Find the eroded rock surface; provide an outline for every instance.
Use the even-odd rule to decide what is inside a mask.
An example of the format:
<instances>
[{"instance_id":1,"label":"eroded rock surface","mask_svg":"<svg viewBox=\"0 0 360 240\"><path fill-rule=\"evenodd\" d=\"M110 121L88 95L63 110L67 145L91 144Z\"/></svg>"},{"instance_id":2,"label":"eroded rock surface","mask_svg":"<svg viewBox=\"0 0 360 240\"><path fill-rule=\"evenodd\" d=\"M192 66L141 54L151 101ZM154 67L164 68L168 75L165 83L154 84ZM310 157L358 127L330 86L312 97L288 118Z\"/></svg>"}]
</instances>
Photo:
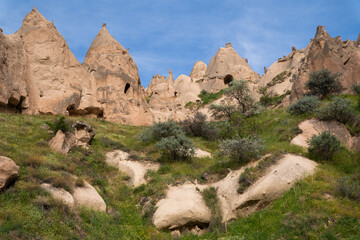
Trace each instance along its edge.
<instances>
[{"instance_id":1,"label":"eroded rock surface","mask_svg":"<svg viewBox=\"0 0 360 240\"><path fill-rule=\"evenodd\" d=\"M197 80L204 77L202 76L204 76L207 69L207 65L203 62L201 61L197 61L194 65L191 72L189 76L195 80Z\"/></svg>"},{"instance_id":2,"label":"eroded rock surface","mask_svg":"<svg viewBox=\"0 0 360 240\"><path fill-rule=\"evenodd\" d=\"M14 180L18 177L19 168L14 161L9 158L2 156L0 156L0 191L6 187Z\"/></svg>"},{"instance_id":3,"label":"eroded rock surface","mask_svg":"<svg viewBox=\"0 0 360 240\"><path fill-rule=\"evenodd\" d=\"M158 169L160 165L157 163L153 163L146 161L133 161L129 160L129 154L120 150L115 150L117 151L108 152L106 155L106 162L111 166L117 167L120 171L126 174L131 178L130 183L132 186L136 187L146 183L145 176L146 173L151 170L154 171L158 170Z\"/></svg>"},{"instance_id":4,"label":"eroded rock surface","mask_svg":"<svg viewBox=\"0 0 360 240\"><path fill-rule=\"evenodd\" d=\"M62 202L66 205L70 207L74 207L75 205L74 199L72 195L67 191L61 188L56 188L51 185L51 184L44 183L40 185L41 187L42 188L50 193L53 198Z\"/></svg>"},{"instance_id":5,"label":"eroded rock surface","mask_svg":"<svg viewBox=\"0 0 360 240\"><path fill-rule=\"evenodd\" d=\"M313 135L318 135L326 131L330 131L330 133L335 135L344 145L350 149L360 151L360 141L358 137L352 137L350 133L344 125L336 121L322 121L315 119L307 120L300 122L299 127L302 131L302 133L297 135L296 137L291 140L291 144L301 146L307 148L309 147L308 142Z\"/></svg>"},{"instance_id":6,"label":"eroded rock surface","mask_svg":"<svg viewBox=\"0 0 360 240\"><path fill-rule=\"evenodd\" d=\"M103 212L106 211L106 204L102 198L99 194L95 189L95 188L85 181L84 182L84 186L80 187L75 187L72 195L76 206L85 206L94 210Z\"/></svg>"}]
</instances>

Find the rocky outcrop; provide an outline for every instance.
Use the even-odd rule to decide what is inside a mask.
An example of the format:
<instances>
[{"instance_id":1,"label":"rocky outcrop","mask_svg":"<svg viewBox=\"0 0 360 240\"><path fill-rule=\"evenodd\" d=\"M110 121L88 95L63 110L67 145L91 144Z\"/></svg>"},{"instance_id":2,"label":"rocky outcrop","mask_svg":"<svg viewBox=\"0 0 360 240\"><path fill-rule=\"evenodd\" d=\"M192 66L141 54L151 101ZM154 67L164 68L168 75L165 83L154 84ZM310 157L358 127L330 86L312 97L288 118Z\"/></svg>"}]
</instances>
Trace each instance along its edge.
<instances>
[{"instance_id":1,"label":"rocky outcrop","mask_svg":"<svg viewBox=\"0 0 360 240\"><path fill-rule=\"evenodd\" d=\"M208 224L211 220L211 213L210 209L206 206L205 202L194 184L188 183L183 185L179 186L170 187L166 194L166 198L159 201L156 205L157 209L153 217L153 222L155 226L160 229L173 229L181 227L190 224L204 225Z\"/></svg>"},{"instance_id":2,"label":"rocky outcrop","mask_svg":"<svg viewBox=\"0 0 360 240\"><path fill-rule=\"evenodd\" d=\"M67 154L73 147L78 146L85 148L89 148L91 141L95 135L96 134L91 125L82 121L77 121L76 123L72 125L72 132L64 132L60 130L57 131L55 136L49 141L50 148L55 151L63 154Z\"/></svg>"},{"instance_id":3,"label":"rocky outcrop","mask_svg":"<svg viewBox=\"0 0 360 240\"><path fill-rule=\"evenodd\" d=\"M286 154L267 170L264 175L248 188L243 194L239 194L237 190L239 186L239 178L246 168L256 166L257 163L251 163L247 166L235 171L231 171L225 178L217 182L209 184L188 183L178 186L173 186L169 187L166 198L161 200L157 204L157 209L153 217L153 222L156 227L162 229L171 229L180 228L189 224L198 225L205 225L211 221L211 213L205 204L199 192L209 187L213 187L217 190L223 222L226 222L236 218L238 215L245 216L253 212L261 209L265 207L272 201L278 198L285 192L291 188L296 181L305 177L313 173L317 165L315 162L300 156L290 154Z\"/></svg>"},{"instance_id":4,"label":"rocky outcrop","mask_svg":"<svg viewBox=\"0 0 360 240\"><path fill-rule=\"evenodd\" d=\"M204 78L201 82L202 88L209 92L214 92L224 88L228 86L228 83L232 81L233 79L238 80L242 79L249 81L250 85L253 85L250 83L254 83L261 77L254 71L253 71L247 62L247 60L239 56L235 50L232 47L230 43L228 43L225 48L220 48L213 58L211 60L207 68L205 73Z\"/></svg>"},{"instance_id":5,"label":"rocky outcrop","mask_svg":"<svg viewBox=\"0 0 360 240\"><path fill-rule=\"evenodd\" d=\"M83 65L87 70L96 80L95 85L96 96L104 111L104 118L110 121L133 125L150 125L153 121L153 117L147 106L143 93L137 66L127 50L108 33L105 23L93 41L86 55Z\"/></svg>"},{"instance_id":6,"label":"rocky outcrop","mask_svg":"<svg viewBox=\"0 0 360 240\"><path fill-rule=\"evenodd\" d=\"M346 88L345 92L350 92L352 84L360 84L360 50L357 41L342 41L340 37L331 38L331 37L325 30L325 26L318 26L316 33L315 38L311 40L308 46L308 53L305 57L298 71L293 78L294 85L292 87L290 99L292 103L303 96L305 92L305 83L309 78L309 73L323 69L327 69L333 73L342 73L341 80L342 78L342 85Z\"/></svg>"},{"instance_id":7,"label":"rocky outcrop","mask_svg":"<svg viewBox=\"0 0 360 240\"><path fill-rule=\"evenodd\" d=\"M344 145L350 149L360 151L360 139L357 137L352 137L350 133L344 125L336 121L322 121L316 119L306 120L300 123L299 127L303 132L291 140L291 144L292 144L308 148L308 140L310 140L313 135L318 135L324 132L328 131L332 134L336 136L342 143Z\"/></svg>"},{"instance_id":8,"label":"rocky outcrop","mask_svg":"<svg viewBox=\"0 0 360 240\"><path fill-rule=\"evenodd\" d=\"M0 191L7 187L10 183L18 177L19 168L20 167L16 165L14 161L9 158L2 156L0 156Z\"/></svg>"},{"instance_id":9,"label":"rocky outcrop","mask_svg":"<svg viewBox=\"0 0 360 240\"><path fill-rule=\"evenodd\" d=\"M49 192L53 198L62 202L66 205L72 208L75 207L86 207L94 210L103 212L106 211L106 204L102 198L95 189L95 188L85 181L84 180L83 186L76 186L71 194L67 191L61 188L55 188L50 184L44 183L40 185L43 189ZM77 179L73 175L72 178Z\"/></svg>"},{"instance_id":10,"label":"rocky outcrop","mask_svg":"<svg viewBox=\"0 0 360 240\"><path fill-rule=\"evenodd\" d=\"M193 79L196 80L203 78L203 77L205 74L207 69L207 65L203 62L201 61L197 61L194 65L191 72L189 76Z\"/></svg>"},{"instance_id":11,"label":"rocky outcrop","mask_svg":"<svg viewBox=\"0 0 360 240\"><path fill-rule=\"evenodd\" d=\"M160 166L158 163L153 163L146 161L133 161L129 160L129 154L120 150L116 150L106 154L106 163L112 166L116 167L122 172L130 177L130 186L137 187L143 184L146 184L145 175L148 171L157 171Z\"/></svg>"}]
</instances>

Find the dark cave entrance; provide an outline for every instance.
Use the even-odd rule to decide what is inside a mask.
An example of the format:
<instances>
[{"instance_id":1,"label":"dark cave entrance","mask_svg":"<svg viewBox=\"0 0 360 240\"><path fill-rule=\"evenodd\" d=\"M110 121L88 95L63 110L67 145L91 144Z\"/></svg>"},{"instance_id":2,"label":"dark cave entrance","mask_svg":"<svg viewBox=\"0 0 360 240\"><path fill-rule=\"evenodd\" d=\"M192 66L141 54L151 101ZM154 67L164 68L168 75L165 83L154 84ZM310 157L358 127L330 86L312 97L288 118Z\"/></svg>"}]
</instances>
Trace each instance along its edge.
<instances>
[{"instance_id":1,"label":"dark cave entrance","mask_svg":"<svg viewBox=\"0 0 360 240\"><path fill-rule=\"evenodd\" d=\"M124 91L125 95L130 87L130 84L128 82L125 86Z\"/></svg>"},{"instance_id":2,"label":"dark cave entrance","mask_svg":"<svg viewBox=\"0 0 360 240\"><path fill-rule=\"evenodd\" d=\"M224 79L224 83L225 85L229 85L229 83L233 81L233 76L229 74L230 75L226 75Z\"/></svg>"}]
</instances>

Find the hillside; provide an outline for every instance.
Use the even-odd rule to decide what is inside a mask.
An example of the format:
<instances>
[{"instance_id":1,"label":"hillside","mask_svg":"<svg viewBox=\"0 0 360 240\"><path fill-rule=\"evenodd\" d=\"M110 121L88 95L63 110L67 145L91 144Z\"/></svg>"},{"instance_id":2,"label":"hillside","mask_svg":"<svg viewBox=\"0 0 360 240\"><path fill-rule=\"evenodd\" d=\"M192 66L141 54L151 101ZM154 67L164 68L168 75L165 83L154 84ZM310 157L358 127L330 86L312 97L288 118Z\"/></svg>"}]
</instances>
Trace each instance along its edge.
<instances>
[{"instance_id":1,"label":"hillside","mask_svg":"<svg viewBox=\"0 0 360 240\"><path fill-rule=\"evenodd\" d=\"M58 154L50 149L48 143L53 134L42 125L47 121L53 121L57 116L30 116L14 114L0 114L0 149L1 155L11 158L20 168L18 179L0 194L0 238L5 239L153 239L170 239L170 231L159 231L151 223L151 211L144 214L144 198L158 199L163 198L169 184L179 185L186 181L206 183L215 181L202 178L204 171L216 180L225 177L228 168L234 170L239 169L243 164L232 161L225 161L224 156L215 155L220 141L209 141L202 138L193 138L195 145L212 153L214 157L199 158L195 157L188 161L176 162L162 161L158 152L154 150L154 144L145 144L136 137L145 128L121 125L97 119L68 117L68 121L84 120L92 125L97 134L88 150L76 147L67 155ZM210 231L199 237L190 233L182 235L181 239L215 239L221 237L225 239L291 239L295 238L308 239L341 239L348 238L355 239L360 229L360 211L358 201L342 196L337 189L340 180L352 179L351 185L357 183L360 169L359 154L343 148L331 162L321 162L314 175L297 182L288 192L265 208L246 217L241 217L224 225L218 224ZM313 116L308 114L297 117L289 114L284 109L266 110L259 114L245 119L241 126L241 132L245 135L256 135L264 140L263 155L269 153L274 155L288 153L298 154L312 158L305 149L290 144L290 140L295 136L298 123ZM62 186L69 186L67 174L75 175L94 186L106 203L107 212L97 212L84 207L74 210L55 200L44 190L39 187L42 182L61 182ZM131 159L136 161L147 160L152 162L160 160L160 169L147 174L148 183L134 188L128 185L129 178L106 163L106 152L118 149L131 153ZM356 106L355 97L348 95L343 96L352 100L354 110ZM352 191L360 190L354 185Z\"/></svg>"}]
</instances>

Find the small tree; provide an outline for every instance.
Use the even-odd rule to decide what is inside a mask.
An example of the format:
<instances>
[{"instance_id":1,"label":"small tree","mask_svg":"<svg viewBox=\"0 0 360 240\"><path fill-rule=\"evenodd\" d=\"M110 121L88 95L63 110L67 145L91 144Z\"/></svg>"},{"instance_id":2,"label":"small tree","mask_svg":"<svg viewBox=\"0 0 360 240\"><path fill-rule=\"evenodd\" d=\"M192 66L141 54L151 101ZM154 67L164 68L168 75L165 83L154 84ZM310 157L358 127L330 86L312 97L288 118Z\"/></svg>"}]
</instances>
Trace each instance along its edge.
<instances>
[{"instance_id":1,"label":"small tree","mask_svg":"<svg viewBox=\"0 0 360 240\"><path fill-rule=\"evenodd\" d=\"M251 158L258 157L260 154L263 148L263 141L259 139L255 138L251 139L252 138L237 138L235 139L227 139L222 142L219 146L220 149L220 153L228 157L230 161L243 162L248 162Z\"/></svg>"},{"instance_id":2,"label":"small tree","mask_svg":"<svg viewBox=\"0 0 360 240\"><path fill-rule=\"evenodd\" d=\"M206 122L207 117L206 115L200 112L196 112L194 116L188 118L180 122L180 124L183 130L188 136L201 137L202 137L208 140L212 140L216 139L218 134L217 129L213 127L211 123Z\"/></svg>"},{"instance_id":3,"label":"small tree","mask_svg":"<svg viewBox=\"0 0 360 240\"><path fill-rule=\"evenodd\" d=\"M287 112L288 112L293 115L299 115L312 112L316 110L318 107L320 103L319 99L315 96L306 96L301 99L300 99L296 102L292 104L287 108Z\"/></svg>"},{"instance_id":4,"label":"small tree","mask_svg":"<svg viewBox=\"0 0 360 240\"><path fill-rule=\"evenodd\" d=\"M336 137L336 136L331 134L330 131L326 131L324 132L323 132L319 135L313 135L309 141L308 142L309 146L308 149L309 153L313 154L317 157L322 160L328 161L332 159L333 155L340 149L340 142Z\"/></svg>"},{"instance_id":5,"label":"small tree","mask_svg":"<svg viewBox=\"0 0 360 240\"><path fill-rule=\"evenodd\" d=\"M231 118L232 114L236 112L236 106L232 105L219 105L211 104L209 108L212 113L212 115L215 119L219 120L224 118L228 120Z\"/></svg>"},{"instance_id":6,"label":"small tree","mask_svg":"<svg viewBox=\"0 0 360 240\"><path fill-rule=\"evenodd\" d=\"M159 122L155 123L149 128L145 130L141 133L139 137L141 141L147 142L158 141L164 138L181 134L184 134L180 126L170 119L169 121L163 122Z\"/></svg>"},{"instance_id":7,"label":"small tree","mask_svg":"<svg viewBox=\"0 0 360 240\"><path fill-rule=\"evenodd\" d=\"M233 81L229 83L229 88L225 89L225 95L226 95L236 100L238 105L238 109L243 113L244 113L250 109L253 105L254 104L254 100L251 95L249 87L247 81L241 80L233 80Z\"/></svg>"},{"instance_id":8,"label":"small tree","mask_svg":"<svg viewBox=\"0 0 360 240\"><path fill-rule=\"evenodd\" d=\"M330 70L324 69L323 70L312 72L309 75L309 79L305 84L305 88L311 91L308 93L311 95L315 95L321 98L321 99L332 93L337 94L344 90L344 89L340 81L340 76L343 74L339 73L331 74Z\"/></svg>"}]
</instances>

